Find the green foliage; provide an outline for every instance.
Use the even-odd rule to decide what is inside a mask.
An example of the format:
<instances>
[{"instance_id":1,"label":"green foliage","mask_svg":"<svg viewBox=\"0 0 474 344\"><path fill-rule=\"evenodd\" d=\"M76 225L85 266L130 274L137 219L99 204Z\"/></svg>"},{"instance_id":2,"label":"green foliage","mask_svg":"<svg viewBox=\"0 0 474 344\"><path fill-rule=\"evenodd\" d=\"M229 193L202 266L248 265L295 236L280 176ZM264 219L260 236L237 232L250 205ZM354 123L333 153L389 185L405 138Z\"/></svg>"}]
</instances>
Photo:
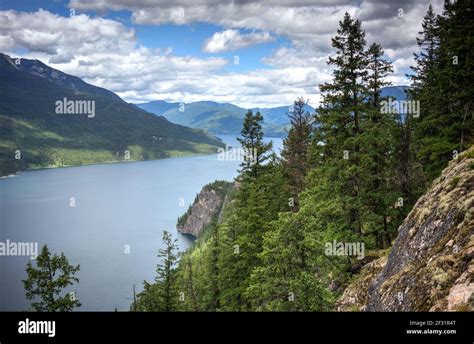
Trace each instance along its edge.
<instances>
[{"instance_id":1,"label":"green foliage","mask_svg":"<svg viewBox=\"0 0 474 344\"><path fill-rule=\"evenodd\" d=\"M458 176L456 176L452 178L449 182L450 187L452 188L456 187L459 182L459 180L460 180Z\"/></svg>"},{"instance_id":2,"label":"green foliage","mask_svg":"<svg viewBox=\"0 0 474 344\"><path fill-rule=\"evenodd\" d=\"M413 84L412 99L420 101L421 109L420 117L413 121L418 158L429 182L436 177L452 158L454 151L460 152L467 149L474 141L473 133L474 121L473 85L474 81L474 48L472 32L474 28L474 20L471 15L472 7L472 0L461 0L453 2L445 2L444 14L436 16L430 5L422 25L423 30L419 33L418 42L421 52L415 55L416 65L411 68L415 73L412 77Z\"/></svg>"},{"instance_id":3,"label":"green foliage","mask_svg":"<svg viewBox=\"0 0 474 344\"><path fill-rule=\"evenodd\" d=\"M304 188L304 180L310 168L308 150L312 140L313 126L312 128L313 119L310 113L304 110L306 103L302 97L294 101L294 104L289 114L291 126L287 138L283 139L284 147L282 154L282 163L288 182L288 189L294 200L294 210L298 209L298 195Z\"/></svg>"},{"instance_id":4,"label":"green foliage","mask_svg":"<svg viewBox=\"0 0 474 344\"><path fill-rule=\"evenodd\" d=\"M132 308L141 311L164 311L168 312L177 310L178 295L175 287L176 267L178 256L177 249L178 251L177 240L173 240L172 236L169 232L165 231L163 233L163 240L164 248L158 250L158 254L159 262L156 269L157 275L155 278L155 283L149 283L144 280L144 290L137 295L137 304Z\"/></svg>"},{"instance_id":5,"label":"green foliage","mask_svg":"<svg viewBox=\"0 0 474 344\"><path fill-rule=\"evenodd\" d=\"M80 281L75 275L80 269L80 265L74 266L70 265L67 259L63 253L59 256L55 254L53 256L45 244L36 260L36 267L29 261L26 268L27 278L23 281L27 299L33 301L31 305L33 310L39 312L53 312L57 311L64 312L71 311L75 308L81 306L81 303L75 298L74 294L68 294L61 296L66 288Z\"/></svg>"},{"instance_id":6,"label":"green foliage","mask_svg":"<svg viewBox=\"0 0 474 344\"><path fill-rule=\"evenodd\" d=\"M241 171L243 176L246 177L256 178L263 167L263 165L269 158L268 152L272 147L272 143L264 143L263 138L264 134L262 130L262 126L263 118L258 111L254 114L250 109L245 116L241 133L241 137L237 138L241 145L245 153L245 158L241 165Z\"/></svg>"}]
</instances>

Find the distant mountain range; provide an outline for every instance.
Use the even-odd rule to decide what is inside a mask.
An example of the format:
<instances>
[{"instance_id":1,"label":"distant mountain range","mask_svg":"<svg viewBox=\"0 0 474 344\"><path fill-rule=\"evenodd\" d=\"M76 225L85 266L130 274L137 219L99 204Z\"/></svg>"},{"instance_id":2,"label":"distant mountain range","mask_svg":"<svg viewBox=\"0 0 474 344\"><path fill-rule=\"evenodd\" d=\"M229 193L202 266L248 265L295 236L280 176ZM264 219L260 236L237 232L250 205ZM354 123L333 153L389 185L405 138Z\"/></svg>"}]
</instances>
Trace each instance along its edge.
<instances>
[{"instance_id":1,"label":"distant mountain range","mask_svg":"<svg viewBox=\"0 0 474 344\"><path fill-rule=\"evenodd\" d=\"M242 128L243 119L248 109L243 108L229 103L219 103L211 101L203 101L188 103L167 102L162 100L157 100L146 103L134 104L147 111L164 117L172 122L194 128L204 129L214 134L229 134L238 135ZM281 137L285 136L289 127L289 119L287 114L289 110L290 105L272 108L252 108L253 111L260 111L264 118L263 128L266 136ZM406 86L390 86L382 89L381 96L388 96L400 100L405 99L405 90L409 88ZM313 107L306 105L304 109L312 114L315 110Z\"/></svg>"},{"instance_id":2,"label":"distant mountain range","mask_svg":"<svg viewBox=\"0 0 474 344\"><path fill-rule=\"evenodd\" d=\"M13 59L4 54L0 55L0 176L27 169L129 160L155 159L178 155L211 153L224 146L223 142L201 130L193 129L172 123L163 117L154 115L126 102L112 92L89 84L76 77L52 68L37 60ZM88 109L92 110L93 105L94 115L83 112Z\"/></svg>"},{"instance_id":3,"label":"distant mountain range","mask_svg":"<svg viewBox=\"0 0 474 344\"><path fill-rule=\"evenodd\" d=\"M215 134L239 134L242 128L243 118L248 110L232 104L226 103L219 103L211 101L203 101L188 103L170 103L160 100L139 104L134 104L141 108L152 113L163 116L172 122L190 127L203 129ZM254 108L253 111L260 111L264 118L264 123L263 128L266 136L284 136L289 126L287 114L290 108L285 106L273 108ZM306 110L312 113L315 109L306 104Z\"/></svg>"}]
</instances>

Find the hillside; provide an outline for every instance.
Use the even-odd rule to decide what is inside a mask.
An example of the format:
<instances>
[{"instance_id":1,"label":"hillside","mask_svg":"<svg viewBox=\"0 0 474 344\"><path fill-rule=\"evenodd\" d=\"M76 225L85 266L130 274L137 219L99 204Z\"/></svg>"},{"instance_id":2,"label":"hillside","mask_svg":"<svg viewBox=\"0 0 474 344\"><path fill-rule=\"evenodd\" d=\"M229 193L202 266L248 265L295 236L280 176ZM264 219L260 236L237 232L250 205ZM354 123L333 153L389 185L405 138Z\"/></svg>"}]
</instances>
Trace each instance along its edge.
<instances>
[{"instance_id":1,"label":"hillside","mask_svg":"<svg viewBox=\"0 0 474 344\"><path fill-rule=\"evenodd\" d=\"M220 140L201 131L174 124L162 117L153 115L126 102L110 91L88 84L76 77L63 73L35 60L11 59L8 55L0 54L0 139L0 175L5 175L28 169L119 161L156 159L179 155L212 153L224 145ZM65 100L87 102L94 105L94 115L56 113L56 102Z\"/></svg>"},{"instance_id":2,"label":"hillside","mask_svg":"<svg viewBox=\"0 0 474 344\"><path fill-rule=\"evenodd\" d=\"M389 254L371 262L364 267L361 273L344 292L338 303L337 310L398 311L474 311L474 305L474 185L474 147L449 164L440 177L434 181L431 188L422 196L399 228L399 233Z\"/></svg>"}]
</instances>

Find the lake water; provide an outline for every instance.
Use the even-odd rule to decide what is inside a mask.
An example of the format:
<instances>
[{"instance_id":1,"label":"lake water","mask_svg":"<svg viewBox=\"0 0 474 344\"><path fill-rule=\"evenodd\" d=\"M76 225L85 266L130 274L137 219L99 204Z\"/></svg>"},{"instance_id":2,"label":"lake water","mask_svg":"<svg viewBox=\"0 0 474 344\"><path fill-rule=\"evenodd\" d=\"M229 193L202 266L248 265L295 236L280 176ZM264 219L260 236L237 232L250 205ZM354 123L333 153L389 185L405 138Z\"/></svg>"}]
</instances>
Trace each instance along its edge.
<instances>
[{"instance_id":1,"label":"lake water","mask_svg":"<svg viewBox=\"0 0 474 344\"><path fill-rule=\"evenodd\" d=\"M152 281L158 261L157 252L161 246L162 232L167 229L178 241L180 250L185 250L193 241L188 237L177 233L175 226L178 216L182 215L204 185L217 179L230 181L237 176L238 161L220 161L216 155L174 158L151 161L96 165L25 172L15 177L0 179L0 242L37 242L40 248L46 243L52 253L64 252L72 265L80 264L81 268L77 276L81 281L72 288L82 305L78 310L128 310L133 296L132 288L135 283L137 292L141 291L143 280ZM30 303L25 299L22 281L26 276L25 267L30 258L23 256L0 256L0 310L27 310ZM234 147L240 146L233 136L221 136L225 143ZM273 138L275 152L281 150L282 140ZM71 196L75 201L75 207L70 206Z\"/></svg>"}]
</instances>

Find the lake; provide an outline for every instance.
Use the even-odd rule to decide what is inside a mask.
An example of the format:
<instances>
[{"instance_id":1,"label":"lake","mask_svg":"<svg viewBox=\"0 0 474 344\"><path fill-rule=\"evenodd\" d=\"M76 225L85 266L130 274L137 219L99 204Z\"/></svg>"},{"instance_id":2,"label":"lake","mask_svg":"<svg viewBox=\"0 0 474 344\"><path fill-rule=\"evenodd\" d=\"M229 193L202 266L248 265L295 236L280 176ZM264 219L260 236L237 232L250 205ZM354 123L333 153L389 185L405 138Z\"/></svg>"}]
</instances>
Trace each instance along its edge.
<instances>
[{"instance_id":1,"label":"lake","mask_svg":"<svg viewBox=\"0 0 474 344\"><path fill-rule=\"evenodd\" d=\"M203 186L217 179L230 181L237 176L238 161L220 161L217 155L172 158L150 161L95 165L24 172L16 176L0 179L0 242L37 242L40 248L46 243L52 253L64 252L72 265L80 264L81 268L77 276L80 282L72 287L82 305L78 310L128 310L133 298L133 284L138 292L142 289L142 280L153 281L163 230L169 230L178 241L180 250L184 250L192 244L192 239L176 232L176 219L185 212ZM30 256L0 256L0 310L27 310L30 302L25 299L22 281L26 276L25 268ZM229 146L238 147L238 143L233 136L220 136ZM276 152L281 149L282 139L272 138Z\"/></svg>"}]
</instances>

